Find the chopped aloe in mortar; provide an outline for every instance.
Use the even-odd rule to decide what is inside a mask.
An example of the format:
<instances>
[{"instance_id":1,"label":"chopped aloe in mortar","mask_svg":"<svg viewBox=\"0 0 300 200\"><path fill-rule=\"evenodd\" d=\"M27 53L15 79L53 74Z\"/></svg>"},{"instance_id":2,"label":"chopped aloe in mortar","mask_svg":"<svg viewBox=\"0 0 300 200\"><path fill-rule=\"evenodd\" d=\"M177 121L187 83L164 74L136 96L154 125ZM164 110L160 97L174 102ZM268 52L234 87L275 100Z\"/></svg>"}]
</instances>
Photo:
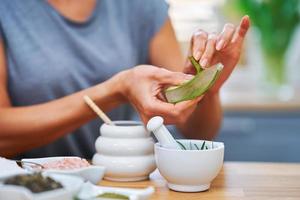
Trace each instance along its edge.
<instances>
[{"instance_id":1,"label":"chopped aloe in mortar","mask_svg":"<svg viewBox=\"0 0 300 200\"><path fill-rule=\"evenodd\" d=\"M200 65L195 59L195 58L191 56L189 58L196 70L196 74L194 78L189 81L177 86L170 87L165 90L165 94L166 98L169 103L176 103L187 100L190 100L200 96L210 89L211 87L215 82L219 76L223 68L223 64L217 64L209 68L205 69L203 69Z\"/></svg>"}]
</instances>

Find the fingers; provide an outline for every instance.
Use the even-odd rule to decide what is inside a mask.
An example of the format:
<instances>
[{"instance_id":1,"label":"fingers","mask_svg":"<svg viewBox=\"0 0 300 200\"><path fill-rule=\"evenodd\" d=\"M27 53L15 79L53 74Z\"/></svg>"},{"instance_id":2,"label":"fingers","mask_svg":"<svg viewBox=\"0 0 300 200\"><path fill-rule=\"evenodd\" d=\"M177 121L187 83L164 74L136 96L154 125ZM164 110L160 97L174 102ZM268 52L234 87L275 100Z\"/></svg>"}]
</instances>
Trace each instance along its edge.
<instances>
[{"instance_id":1,"label":"fingers","mask_svg":"<svg viewBox=\"0 0 300 200\"><path fill-rule=\"evenodd\" d=\"M205 49L205 50L200 60L200 65L203 67L208 67L209 64L215 52L215 47L217 39L217 35L214 33L210 34L209 34Z\"/></svg>"},{"instance_id":2,"label":"fingers","mask_svg":"<svg viewBox=\"0 0 300 200\"><path fill-rule=\"evenodd\" d=\"M183 82L191 80L194 76L192 75L179 72L174 72L161 68L157 68L159 69L155 72L154 76L157 81L159 81L160 84L171 85L178 85L183 83Z\"/></svg>"},{"instance_id":3,"label":"fingers","mask_svg":"<svg viewBox=\"0 0 300 200\"><path fill-rule=\"evenodd\" d=\"M247 15L243 17L233 36L232 43L238 43L242 44L246 34L250 26L250 22L249 15L248 17Z\"/></svg>"},{"instance_id":4,"label":"fingers","mask_svg":"<svg viewBox=\"0 0 300 200\"><path fill-rule=\"evenodd\" d=\"M192 39L192 51L193 57L197 60L199 60L204 52L205 50L207 40L208 36L208 35L205 31L201 30L199 30L195 32Z\"/></svg>"},{"instance_id":5,"label":"fingers","mask_svg":"<svg viewBox=\"0 0 300 200\"><path fill-rule=\"evenodd\" d=\"M192 56L198 61L199 61L205 49L208 36L207 32L203 31L204 30L198 29L194 34L191 41L191 46L190 51ZM189 59L186 59L185 65L183 72L189 74L196 74L196 70L191 63Z\"/></svg>"},{"instance_id":6,"label":"fingers","mask_svg":"<svg viewBox=\"0 0 300 200\"><path fill-rule=\"evenodd\" d=\"M146 124L149 119L153 117L158 115L162 116L167 124L183 124L194 111L197 107L198 103L202 98L202 96L200 97L195 98L195 99L182 102L175 104L168 103L160 99L155 95L156 96L152 96L144 97L142 102L139 104L134 104L135 108L137 109L140 114L141 120Z\"/></svg>"},{"instance_id":7,"label":"fingers","mask_svg":"<svg viewBox=\"0 0 300 200\"><path fill-rule=\"evenodd\" d=\"M196 74L196 69L195 68L191 63L189 59L186 59L185 65L184 66L183 73L188 74L194 74L192 75Z\"/></svg>"},{"instance_id":8,"label":"fingers","mask_svg":"<svg viewBox=\"0 0 300 200\"><path fill-rule=\"evenodd\" d=\"M192 113L196 108L198 103L201 99L197 98L193 100L185 101L177 104L173 104L161 101L161 100L153 98L153 99L145 103L144 106L138 111L141 113L141 117L143 121L146 121L152 117L159 115L163 117L166 121L168 123L183 123L186 119L186 117Z\"/></svg>"},{"instance_id":9,"label":"fingers","mask_svg":"<svg viewBox=\"0 0 300 200\"><path fill-rule=\"evenodd\" d=\"M185 110L195 105L197 105L199 101L203 98L203 96L199 96L201 97L198 97L192 100L189 100L178 103L174 105L175 109L179 109L178 110L183 112Z\"/></svg>"},{"instance_id":10,"label":"fingers","mask_svg":"<svg viewBox=\"0 0 300 200\"><path fill-rule=\"evenodd\" d=\"M156 108L160 110L155 110L160 113L161 113L161 115L166 117L168 119L169 123L183 123L186 119L187 115L190 115L196 108L198 104L198 102L203 98L201 97L195 99L181 102L176 104L172 104L164 102L157 102L161 105L157 105Z\"/></svg>"},{"instance_id":11,"label":"fingers","mask_svg":"<svg viewBox=\"0 0 300 200\"><path fill-rule=\"evenodd\" d=\"M227 46L230 42L233 43L242 43L248 30L250 25L250 21L248 16L244 16L241 21L240 25L239 25L236 29L234 25L229 23L225 25L221 34L219 35L218 40L216 46L216 50L220 51L221 50Z\"/></svg>"},{"instance_id":12,"label":"fingers","mask_svg":"<svg viewBox=\"0 0 300 200\"><path fill-rule=\"evenodd\" d=\"M235 31L235 26L233 24L227 23L226 25L225 23L223 30L219 36L218 35L218 39L216 45L216 50L219 51L223 49L228 43L230 43L231 40Z\"/></svg>"}]
</instances>

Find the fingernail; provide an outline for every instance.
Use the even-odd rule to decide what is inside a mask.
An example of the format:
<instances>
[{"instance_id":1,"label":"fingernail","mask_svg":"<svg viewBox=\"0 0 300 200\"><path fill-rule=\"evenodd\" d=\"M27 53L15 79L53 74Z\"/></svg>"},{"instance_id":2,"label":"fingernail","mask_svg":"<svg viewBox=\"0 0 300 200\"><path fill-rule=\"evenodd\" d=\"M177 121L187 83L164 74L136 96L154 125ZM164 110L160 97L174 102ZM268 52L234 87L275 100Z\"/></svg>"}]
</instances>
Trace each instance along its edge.
<instances>
[{"instance_id":1,"label":"fingernail","mask_svg":"<svg viewBox=\"0 0 300 200\"><path fill-rule=\"evenodd\" d=\"M201 55L200 51L197 51L194 56L195 59L198 60L199 60Z\"/></svg>"},{"instance_id":2,"label":"fingernail","mask_svg":"<svg viewBox=\"0 0 300 200\"><path fill-rule=\"evenodd\" d=\"M222 39L217 43L216 50L218 50L218 51L222 49L224 45L224 40Z\"/></svg>"},{"instance_id":3,"label":"fingernail","mask_svg":"<svg viewBox=\"0 0 300 200\"><path fill-rule=\"evenodd\" d=\"M207 64L208 63L208 59L204 58L205 59L202 59L200 63L202 67L205 67Z\"/></svg>"},{"instance_id":4,"label":"fingernail","mask_svg":"<svg viewBox=\"0 0 300 200\"><path fill-rule=\"evenodd\" d=\"M188 80L190 80L194 78L194 75L188 74L186 76L185 74L185 79Z\"/></svg>"}]
</instances>

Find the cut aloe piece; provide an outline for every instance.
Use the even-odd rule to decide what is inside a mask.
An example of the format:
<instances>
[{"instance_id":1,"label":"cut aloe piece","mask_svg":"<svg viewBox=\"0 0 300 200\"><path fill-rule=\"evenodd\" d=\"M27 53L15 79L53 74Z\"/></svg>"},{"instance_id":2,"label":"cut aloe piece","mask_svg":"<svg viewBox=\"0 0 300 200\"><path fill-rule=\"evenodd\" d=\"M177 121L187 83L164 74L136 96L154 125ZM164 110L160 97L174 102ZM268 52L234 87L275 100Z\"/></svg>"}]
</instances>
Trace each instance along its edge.
<instances>
[{"instance_id":1,"label":"cut aloe piece","mask_svg":"<svg viewBox=\"0 0 300 200\"><path fill-rule=\"evenodd\" d=\"M115 200L129 200L129 197L124 195L115 193L110 193L108 192L101 195L99 195L98 194L97 199L101 200L100 199Z\"/></svg>"},{"instance_id":2,"label":"cut aloe piece","mask_svg":"<svg viewBox=\"0 0 300 200\"><path fill-rule=\"evenodd\" d=\"M190 56L189 59L192 64L196 70L196 74L201 73L199 72L203 71L203 69L197 60L192 56Z\"/></svg>"},{"instance_id":3,"label":"cut aloe piece","mask_svg":"<svg viewBox=\"0 0 300 200\"><path fill-rule=\"evenodd\" d=\"M197 73L194 78L189 81L177 86L170 87L165 90L165 94L166 98L169 103L176 103L187 100L190 100L202 95L203 94L208 90L209 90L219 76L223 68L223 64L217 64L204 70L201 67L196 60L192 57L190 59L193 65L196 69Z\"/></svg>"}]
</instances>

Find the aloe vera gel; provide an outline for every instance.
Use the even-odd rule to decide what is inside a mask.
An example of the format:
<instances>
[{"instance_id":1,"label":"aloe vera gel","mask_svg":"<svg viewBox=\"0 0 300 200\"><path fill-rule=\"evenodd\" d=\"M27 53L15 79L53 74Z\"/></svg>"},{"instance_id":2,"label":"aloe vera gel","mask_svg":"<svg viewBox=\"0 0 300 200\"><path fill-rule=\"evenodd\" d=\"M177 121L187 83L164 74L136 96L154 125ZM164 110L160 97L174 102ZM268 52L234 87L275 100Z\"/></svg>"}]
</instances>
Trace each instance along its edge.
<instances>
[{"instance_id":1,"label":"aloe vera gel","mask_svg":"<svg viewBox=\"0 0 300 200\"><path fill-rule=\"evenodd\" d=\"M165 94L166 98L169 103L177 103L183 101L194 99L202 95L213 86L213 85L219 76L224 66L220 63L206 69L203 69L200 65L195 59L195 58L191 56L189 58L193 66L194 66L196 70L196 74L194 78L189 81L182 84L174 87L170 87L165 90Z\"/></svg>"}]
</instances>

